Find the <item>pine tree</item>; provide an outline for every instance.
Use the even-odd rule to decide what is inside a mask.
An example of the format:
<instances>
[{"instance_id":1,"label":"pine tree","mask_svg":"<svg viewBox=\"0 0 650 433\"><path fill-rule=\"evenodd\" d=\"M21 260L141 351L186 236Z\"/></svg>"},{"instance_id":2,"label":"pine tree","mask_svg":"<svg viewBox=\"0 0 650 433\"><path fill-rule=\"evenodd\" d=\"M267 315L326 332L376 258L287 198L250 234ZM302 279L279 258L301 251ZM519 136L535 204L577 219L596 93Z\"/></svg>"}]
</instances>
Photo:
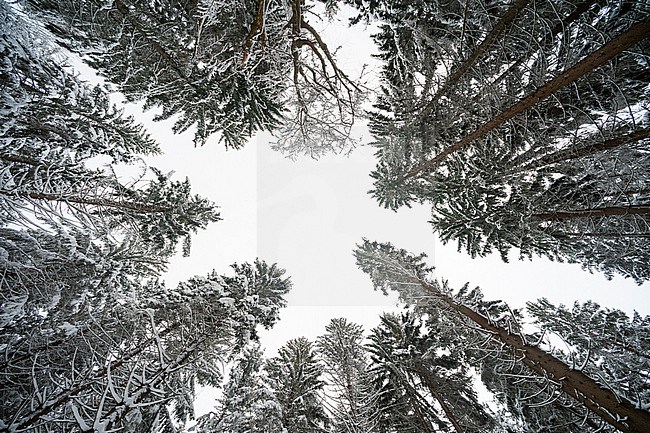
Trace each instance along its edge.
<instances>
[{"instance_id":1,"label":"pine tree","mask_svg":"<svg viewBox=\"0 0 650 433\"><path fill-rule=\"evenodd\" d=\"M313 344L308 340L302 337L289 341L278 350L278 355L267 362L265 368L269 381L282 410L281 427L289 433L323 432L328 426L330 421L326 414L321 401L324 384L322 377L323 368L317 359Z\"/></svg>"},{"instance_id":2,"label":"pine tree","mask_svg":"<svg viewBox=\"0 0 650 433\"><path fill-rule=\"evenodd\" d=\"M383 88L369 122L378 159L372 194L382 206L394 209L414 202L429 203L433 206L433 227L444 242L455 240L472 255L484 255L497 250L505 260L510 247L521 249L521 258L539 254L552 259L581 263L586 269L602 271L610 278L615 272L642 282L650 277L646 271L648 218L644 181L647 177L647 102L644 94L648 79L642 58L647 54L648 7L630 2L560 2L541 4L519 0L508 4L469 1L464 4L355 2L364 18L382 22L382 32L375 38L385 64L382 72Z\"/></svg>"},{"instance_id":3,"label":"pine tree","mask_svg":"<svg viewBox=\"0 0 650 433\"><path fill-rule=\"evenodd\" d=\"M510 310L503 302L484 302L478 289L470 291L466 287L455 295L445 284L430 280L427 275L430 270L423 261L424 255L413 256L388 244L381 244L364 241L355 252L358 266L370 276L376 289L397 291L402 301L416 306L419 310L443 317L447 324L445 331L452 335L463 336L464 344L473 346L475 362L492 353L504 358L506 362L498 362L499 368L491 371L504 379L511 377L521 381L531 377L533 382L529 387L539 385L535 393L525 395L534 411L534 405L554 405L554 410L566 418L576 414L576 419L568 425L563 419L561 427L567 431L580 431L589 419L588 426L598 426L600 421L622 431L643 432L650 419L650 415L646 410L627 399L625 390L617 390L617 384L603 381L573 368L552 354L543 350L522 333L519 314ZM534 418L523 412L520 413L531 428L540 428L540 418ZM515 395L511 392L509 396L521 405L520 395ZM546 399L536 403L534 399L545 395ZM590 416L600 417L594 420Z\"/></svg>"},{"instance_id":4,"label":"pine tree","mask_svg":"<svg viewBox=\"0 0 650 433\"><path fill-rule=\"evenodd\" d=\"M324 374L326 385L327 396L325 400L332 403L327 405L332 417L333 431L344 433L356 433L373 431L376 421L376 401L377 397L372 388L368 355L363 346L364 336L362 327L343 318L331 319L325 329L326 333L318 338L316 343L319 357L324 365Z\"/></svg>"},{"instance_id":5,"label":"pine tree","mask_svg":"<svg viewBox=\"0 0 650 433\"><path fill-rule=\"evenodd\" d=\"M42 350L18 358L8 352L4 368L9 378L2 390L2 431L24 430L57 431L122 428L131 431L149 431L155 426L169 426L172 419L181 424L193 416L194 389L196 385L218 386L221 382L220 364L238 353L251 339L256 339L256 325L271 326L284 302L281 297L290 289L290 282L282 277L283 271L257 260L255 267L247 264L233 266L242 273L228 279L212 272L207 278L194 278L170 291L155 281L142 285L136 294L129 298L113 292L110 301L79 312L78 316L86 320L87 326L75 327L61 318L58 324L63 334L61 340L49 347L46 331ZM167 411L170 404L174 411Z\"/></svg>"}]
</instances>

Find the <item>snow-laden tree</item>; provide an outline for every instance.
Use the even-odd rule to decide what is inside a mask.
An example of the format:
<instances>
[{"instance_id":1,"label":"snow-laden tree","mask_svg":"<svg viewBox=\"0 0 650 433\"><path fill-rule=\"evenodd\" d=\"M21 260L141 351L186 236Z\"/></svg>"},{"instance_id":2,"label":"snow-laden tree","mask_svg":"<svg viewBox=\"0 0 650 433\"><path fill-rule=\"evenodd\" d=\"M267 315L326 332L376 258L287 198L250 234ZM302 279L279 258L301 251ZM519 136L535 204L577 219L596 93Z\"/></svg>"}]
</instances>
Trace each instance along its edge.
<instances>
[{"instance_id":1,"label":"snow-laden tree","mask_svg":"<svg viewBox=\"0 0 650 433\"><path fill-rule=\"evenodd\" d=\"M539 335L524 335L520 324L521 314L512 311L502 302L486 302L478 289L470 290L466 287L455 294L448 286L429 277L431 269L423 261L425 255L413 256L388 244L364 241L355 251L358 266L370 276L376 289L384 291L393 290L398 292L401 300L423 314L439 317L444 325L438 327L437 332L444 333L447 341L458 340L466 349L467 358L475 367L488 366L490 377L485 384L497 393L500 387L493 385L499 381L506 383L500 389L512 415L519 418L525 429L533 431L588 431L604 428L606 422L612 428L628 432L642 432L650 422L650 414L646 408L647 403L628 399L627 383L620 380L607 380L607 375L599 375L597 369L581 371L580 367L566 362L551 350L544 350L539 344ZM557 414L551 417L545 415L549 412Z\"/></svg>"},{"instance_id":2,"label":"snow-laden tree","mask_svg":"<svg viewBox=\"0 0 650 433\"><path fill-rule=\"evenodd\" d=\"M605 381L617 384L617 389L640 408L650 399L650 384L646 373L650 364L650 337L650 316L643 317L636 312L631 319L621 310L603 308L594 302L576 303L570 309L562 305L556 306L545 299L527 303L527 310L541 331L560 336L567 347L558 347L568 362L590 375L599 376Z\"/></svg>"},{"instance_id":3,"label":"snow-laden tree","mask_svg":"<svg viewBox=\"0 0 650 433\"><path fill-rule=\"evenodd\" d=\"M476 0L464 2L401 2L367 1L352 2L360 9L360 18L379 21L381 32L374 37L385 64L382 73L383 88L369 122L378 159L373 194L382 206L394 209L416 201L433 205L433 228L445 242L455 240L472 255L482 255L497 250L505 258L510 247L521 249L523 258L535 255L581 263L588 269L602 271L608 276L618 273L641 282L647 280L648 218L650 211L647 192L649 135L647 58L650 11L646 4L620 1L542 2L523 0L496 3Z\"/></svg>"},{"instance_id":4,"label":"snow-laden tree","mask_svg":"<svg viewBox=\"0 0 650 433\"><path fill-rule=\"evenodd\" d=\"M330 420L326 413L322 402L324 382L322 377L323 367L318 360L314 344L304 337L300 337L289 341L278 350L278 355L268 360L264 367L271 387L277 400L280 404L282 416L280 426L288 433L307 433L328 431Z\"/></svg>"},{"instance_id":5,"label":"snow-laden tree","mask_svg":"<svg viewBox=\"0 0 650 433\"><path fill-rule=\"evenodd\" d=\"M177 133L196 126L195 143L202 144L215 132L228 148L239 148L259 130L277 130L277 148L292 156L301 153L317 156L327 151L346 151L351 146L350 131L360 101L361 89L338 68L335 57L309 19L321 20L313 7L301 0L213 1L166 0L154 2L135 0L92 0L76 1L25 0L30 9L36 11L61 45L77 53L131 101L145 101L145 108L160 107L159 120L177 116L174 127Z\"/></svg>"},{"instance_id":6,"label":"snow-laden tree","mask_svg":"<svg viewBox=\"0 0 650 433\"><path fill-rule=\"evenodd\" d=\"M99 87L91 87L72 75L47 41L47 35L16 9L3 3L0 7L0 49L3 92L0 96L2 126L0 130L0 214L3 220L30 224L35 218L61 224L73 224L101 235L136 237L167 255L182 240L188 248L190 235L220 217L215 207L210 201L191 193L189 181L173 181L168 176L152 168L146 180L126 181L117 176L109 163L139 163L139 155L158 153L158 147L134 120L109 103L108 94ZM99 163L106 164L97 169L88 168Z\"/></svg>"},{"instance_id":7,"label":"snow-laden tree","mask_svg":"<svg viewBox=\"0 0 650 433\"><path fill-rule=\"evenodd\" d=\"M257 324L270 328L284 302L282 297L290 288L290 282L282 276L285 271L256 260L254 264L233 265L236 276L226 277L213 273L205 277L195 277L172 290L155 281L150 281L128 296L113 291L102 305L90 305L77 313L78 326L59 318L60 338L54 341L47 328L21 337L28 340L43 332L37 339L44 345L37 352L24 347L18 356L13 356L6 345L3 373L1 431L76 431L121 429L140 432L166 430L194 416L193 403L196 385L218 386L221 382L221 366L255 338ZM12 345L19 337L13 334Z\"/></svg>"},{"instance_id":8,"label":"snow-laden tree","mask_svg":"<svg viewBox=\"0 0 650 433\"><path fill-rule=\"evenodd\" d=\"M332 428L334 433L358 433L374 431L377 423L377 395L374 391L372 383L372 374L368 371L369 365L369 357L364 345L364 335L362 326L351 322L344 318L334 318L325 328L326 332L317 339L316 346L319 358L324 366L323 375L326 384L325 388L326 396L324 400L332 419Z\"/></svg>"},{"instance_id":9,"label":"snow-laden tree","mask_svg":"<svg viewBox=\"0 0 650 433\"><path fill-rule=\"evenodd\" d=\"M246 347L237 358L229 373L228 380L223 389L223 393L218 402L216 409L212 412L199 418L197 431L201 433L282 433L282 413L280 403L270 387L268 378L263 368L265 361L258 343L252 343Z\"/></svg>"},{"instance_id":10,"label":"snow-laden tree","mask_svg":"<svg viewBox=\"0 0 650 433\"><path fill-rule=\"evenodd\" d=\"M368 348L372 359L371 369L375 383L382 383L388 386L383 399L401 396L401 400L408 400L408 405L400 404L402 410L396 411L389 405L380 406L382 423L386 431L399 431L411 429L415 431L435 431L446 430L458 432L491 432L495 423L487 409L480 404L470 376L459 351L441 335L423 328L421 323L414 315L407 313L399 315L386 314L381 317L380 325L372 331ZM401 424L405 424L404 428L396 428Z\"/></svg>"}]
</instances>

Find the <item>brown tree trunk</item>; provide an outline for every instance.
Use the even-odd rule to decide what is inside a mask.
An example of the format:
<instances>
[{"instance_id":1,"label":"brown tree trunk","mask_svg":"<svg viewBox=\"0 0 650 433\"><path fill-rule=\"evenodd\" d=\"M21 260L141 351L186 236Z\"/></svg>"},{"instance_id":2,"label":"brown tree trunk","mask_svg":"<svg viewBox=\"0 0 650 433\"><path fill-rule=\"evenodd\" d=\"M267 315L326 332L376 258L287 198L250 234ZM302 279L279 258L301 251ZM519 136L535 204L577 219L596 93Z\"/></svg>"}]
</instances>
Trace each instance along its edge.
<instances>
[{"instance_id":1,"label":"brown tree trunk","mask_svg":"<svg viewBox=\"0 0 650 433\"><path fill-rule=\"evenodd\" d=\"M474 51L459 67L454 70L423 108L418 116L420 118L424 118L433 109L434 105L447 91L451 87L475 64L478 59L484 55L503 32L507 30L514 21L518 13L527 6L530 0L516 0L512 6L507 10L497 23Z\"/></svg>"},{"instance_id":2,"label":"brown tree trunk","mask_svg":"<svg viewBox=\"0 0 650 433\"><path fill-rule=\"evenodd\" d=\"M570 211L558 211L534 214L532 217L539 220L548 221L552 221L566 219L586 218L597 217L615 216L638 215L650 215L650 205L629 205L631 206L619 207L608 207L589 209L585 209Z\"/></svg>"},{"instance_id":3,"label":"brown tree trunk","mask_svg":"<svg viewBox=\"0 0 650 433\"><path fill-rule=\"evenodd\" d=\"M475 140L485 135L502 124L548 97L558 90L571 84L587 73L597 68L632 46L650 35L650 18L631 26L627 31L607 43L561 74L548 82L501 113L431 159L413 168L402 177L402 181L408 178L413 177L423 171L437 164L449 155L466 146Z\"/></svg>"},{"instance_id":4,"label":"brown tree trunk","mask_svg":"<svg viewBox=\"0 0 650 433\"><path fill-rule=\"evenodd\" d=\"M626 433L648 433L650 424L650 413L639 408L623 397L617 395L582 372L571 368L560 360L538 348L525 343L520 336L510 333L505 329L491 323L487 318L467 307L455 302L448 296L442 293L433 286L422 281L422 286L435 297L441 300L460 315L470 320L512 350L515 357L540 377L547 378L559 384L560 389L566 394L579 402L610 425Z\"/></svg>"},{"instance_id":5,"label":"brown tree trunk","mask_svg":"<svg viewBox=\"0 0 650 433\"><path fill-rule=\"evenodd\" d=\"M556 163L579 158L619 147L625 144L635 142L650 137L650 129L641 129L631 133L617 137L595 144L575 149L569 149L563 150L550 154L544 156L523 167L523 170L533 170Z\"/></svg>"}]
</instances>

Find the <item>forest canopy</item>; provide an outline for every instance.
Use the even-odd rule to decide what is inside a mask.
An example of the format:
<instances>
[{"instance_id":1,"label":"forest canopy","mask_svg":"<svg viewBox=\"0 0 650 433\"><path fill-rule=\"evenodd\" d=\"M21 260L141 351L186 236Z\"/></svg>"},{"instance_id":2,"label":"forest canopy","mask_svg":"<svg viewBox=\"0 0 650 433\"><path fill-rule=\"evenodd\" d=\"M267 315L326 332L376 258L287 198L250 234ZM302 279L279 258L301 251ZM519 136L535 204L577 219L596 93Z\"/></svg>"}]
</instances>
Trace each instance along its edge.
<instances>
[{"instance_id":1,"label":"forest canopy","mask_svg":"<svg viewBox=\"0 0 650 433\"><path fill-rule=\"evenodd\" d=\"M579 264L587 271L630 278L640 285L650 279L650 40L650 4L626 0L439 0L306 0L0 0L0 432L183 432L192 424L197 433L296 433L525 432L574 433L604 431L645 432L650 424L650 319L586 301L567 306L532 298L525 309L514 309L501 300L485 300L480 288L454 287L434 276L425 254L415 255L389 244L363 240L353 252L358 265L378 292L398 294L403 311L384 315L370 331L344 318L333 319L315 341L297 335L270 357L264 355L258 332L276 324L292 284L284 269L257 257L168 287L163 280L169 260L179 252L189 257L193 235L222 219L219 205L193 191L189 179L179 179L143 162L164 149L116 98L156 111L155 121L172 120L174 133L192 132L195 146L222 144L234 152L262 131L273 133L272 148L292 159L351 153L358 144L351 131L362 121L369 125L364 144L375 149L372 198L391 211L418 203L430 206L432 233L474 258L496 253L503 259L546 259ZM372 24L381 68L372 89L365 75L351 77L320 30L326 20L340 17L344 8L350 26ZM219 389L216 407L208 415L194 412L198 387ZM99 84L92 84L74 69L82 62L99 75ZM132 178L118 174L118 165L139 173Z\"/></svg>"}]
</instances>

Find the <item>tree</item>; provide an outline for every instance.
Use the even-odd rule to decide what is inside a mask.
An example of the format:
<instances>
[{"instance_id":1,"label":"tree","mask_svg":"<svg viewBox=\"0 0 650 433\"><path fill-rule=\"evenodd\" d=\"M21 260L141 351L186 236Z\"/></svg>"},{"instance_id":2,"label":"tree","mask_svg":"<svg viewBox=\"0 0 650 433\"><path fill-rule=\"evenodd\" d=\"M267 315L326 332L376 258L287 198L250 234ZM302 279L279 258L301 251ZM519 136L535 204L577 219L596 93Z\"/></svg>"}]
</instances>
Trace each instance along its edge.
<instances>
[{"instance_id":1,"label":"tree","mask_svg":"<svg viewBox=\"0 0 650 433\"><path fill-rule=\"evenodd\" d=\"M502 303L484 303L478 290L469 291L465 289L454 295L446 284L428 279L427 274L431 269L424 264L423 255L413 256L388 244L372 243L366 240L355 251L358 266L371 276L375 288L383 291L394 290L398 292L402 301L438 315L444 316L450 326L448 332L467 336L478 341L483 340L483 346L478 348L484 355L491 352L508 355L510 365L526 368L530 377L543 379L545 386L536 394L551 393L546 403L554 402L554 396L561 396L577 403L577 412L586 409L613 427L623 431L643 431L650 420L650 413L625 398L625 393L617 389L617 383L604 382L572 367L529 341L521 331L518 315L513 313ZM578 430L582 422L578 419L573 427ZM515 373L521 379L526 377Z\"/></svg>"},{"instance_id":2,"label":"tree","mask_svg":"<svg viewBox=\"0 0 650 433\"><path fill-rule=\"evenodd\" d=\"M136 0L123 0L107 3L101 0L69 1L29 0L27 4L39 13L60 44L77 53L131 101L145 101L145 107L161 107L158 121L178 115L174 128L178 133L196 125L195 144L203 144L213 133L220 133L220 139L228 148L239 148L259 130L278 131L276 147L293 155L304 152L315 156L330 150L346 150L350 145L350 130L360 99L360 88L339 69L331 52L314 27L307 21L306 14L314 12L311 7L298 0L228 2L169 0L153 3Z\"/></svg>"},{"instance_id":3,"label":"tree","mask_svg":"<svg viewBox=\"0 0 650 433\"><path fill-rule=\"evenodd\" d=\"M650 389L647 379L642 372L649 359L648 348L649 317L643 317L635 313L631 319L624 312L615 309L603 308L593 302L575 303L571 309L561 305L557 307L544 298L534 302L527 303L528 312L542 332L547 332L562 338L570 349L568 353L561 354L567 362L589 375L594 376L598 375L607 383L617 383L617 389L629 400L635 403L637 407L642 407L644 401L648 400Z\"/></svg>"},{"instance_id":4,"label":"tree","mask_svg":"<svg viewBox=\"0 0 650 433\"><path fill-rule=\"evenodd\" d=\"M483 432L492 431L495 423L486 409L479 402L466 366L458 356L458 351L448 355L451 344L432 332L423 331L422 326L414 315L408 313L399 315L384 314L381 318L380 325L372 331L368 348L371 354L372 364L371 370L378 383L393 383L388 395L394 394L397 390L407 397L412 410L401 414L401 421L395 420L397 412L389 406L385 406L381 409L383 421L387 427L396 422L410 424L413 431L429 431L450 430L457 432Z\"/></svg>"},{"instance_id":5,"label":"tree","mask_svg":"<svg viewBox=\"0 0 650 433\"><path fill-rule=\"evenodd\" d=\"M318 361L312 343L303 337L289 341L278 350L278 355L267 362L265 368L269 381L282 410L281 426L289 433L316 432L326 431L330 421L325 412L320 399L324 384L321 378L323 368Z\"/></svg>"},{"instance_id":6,"label":"tree","mask_svg":"<svg viewBox=\"0 0 650 433\"><path fill-rule=\"evenodd\" d=\"M280 433L282 416L280 404L268 384L268 378L263 369L264 361L259 344L251 344L244 349L229 373L229 378L224 387L223 394L215 411L200 417L198 421L198 431L207 433L228 432L255 433Z\"/></svg>"},{"instance_id":7,"label":"tree","mask_svg":"<svg viewBox=\"0 0 650 433\"><path fill-rule=\"evenodd\" d=\"M30 354L29 358L8 356L5 365L8 380L3 390L2 431L27 430L44 431L78 429L82 430L123 428L130 431L148 431L156 425L170 425L171 418L182 423L192 416L195 384L217 386L221 383L220 363L233 356L252 339L256 338L255 330L257 323L270 328L284 302L282 297L290 288L289 280L282 278L283 271L257 260L254 265L246 264L234 266L239 275L225 278L213 272L206 278L195 277L172 291L154 281L140 288L139 293L129 298L113 292L113 297L102 305L79 312L89 325L80 328L64 321L57 324L65 334L55 347L44 346L43 350Z\"/></svg>"},{"instance_id":8,"label":"tree","mask_svg":"<svg viewBox=\"0 0 650 433\"><path fill-rule=\"evenodd\" d=\"M506 261L509 248L521 249L520 257L544 256L553 259L580 263L587 269L634 278L639 283L650 278L643 265L647 260L647 198L644 185L647 178L647 104L643 93L647 83L641 59L647 54L647 10L632 3L618 5L611 2L565 2L534 6L521 2L489 5L481 1L468 1L464 5L414 4L393 6L383 2L355 2L365 17L385 23L376 39L385 65L382 74L384 89L377 101L370 124L377 150L378 164L372 175L376 186L371 192L381 205L393 209L415 202L432 204L432 226L444 242L455 240L473 256L498 251Z\"/></svg>"},{"instance_id":9,"label":"tree","mask_svg":"<svg viewBox=\"0 0 650 433\"><path fill-rule=\"evenodd\" d=\"M316 344L318 355L324 366L324 373L326 385L326 395L325 402L332 402L326 405L332 417L333 431L344 433L357 433L373 431L377 422L375 413L377 397L372 387L372 376L368 370L369 366L368 354L363 346L364 336L362 327L343 318L331 319L325 329L326 333L318 338Z\"/></svg>"},{"instance_id":10,"label":"tree","mask_svg":"<svg viewBox=\"0 0 650 433\"><path fill-rule=\"evenodd\" d=\"M173 252L178 242L184 239L187 253L190 235L210 222L220 220L216 206L207 200L191 193L189 181L171 181L168 176L152 168L153 180L142 180L126 183L116 175L109 163L136 163L139 154L158 153L158 147L132 118L123 116L121 111L109 104L108 94L100 88L89 86L67 72L62 60L57 60L47 42L41 48L32 41L47 37L9 5L3 5L0 11L2 15L2 70L4 91L1 96L3 127L0 133L0 166L3 174L0 186L0 206L4 222L15 221L32 225L34 219L48 220L56 224L74 224L92 231L99 236L135 236L166 254ZM89 164L102 160L110 162L100 169L90 169Z\"/></svg>"}]
</instances>

